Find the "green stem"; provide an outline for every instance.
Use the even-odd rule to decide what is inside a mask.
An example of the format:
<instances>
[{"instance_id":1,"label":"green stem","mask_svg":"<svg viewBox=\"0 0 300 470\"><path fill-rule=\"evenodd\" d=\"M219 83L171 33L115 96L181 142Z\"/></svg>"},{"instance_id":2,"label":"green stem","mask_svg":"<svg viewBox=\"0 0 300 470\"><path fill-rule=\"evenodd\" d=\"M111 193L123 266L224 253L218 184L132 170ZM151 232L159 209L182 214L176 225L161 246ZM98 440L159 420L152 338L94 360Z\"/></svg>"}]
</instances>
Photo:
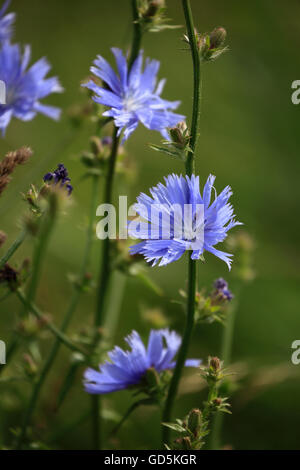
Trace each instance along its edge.
<instances>
[{"instance_id":1,"label":"green stem","mask_svg":"<svg viewBox=\"0 0 300 470\"><path fill-rule=\"evenodd\" d=\"M97 331L102 326L104 319L104 313L106 297L109 285L111 272L110 259L110 240L108 238L103 241L103 246L99 278L95 316L95 326ZM119 137L116 135L118 130L115 126L113 140L112 151L110 156L108 173L106 179L106 184L104 198L105 203L111 203L112 199L115 168L119 144ZM128 66L129 74L135 60L138 56L141 44L142 36L142 32L138 21L139 17L138 12L138 0L131 0L132 8L134 30L132 46ZM92 422L94 449L101 449L101 402L99 394L92 397ZM95 345L97 342L98 332L96 332Z\"/></svg>"},{"instance_id":2,"label":"green stem","mask_svg":"<svg viewBox=\"0 0 300 470\"><path fill-rule=\"evenodd\" d=\"M75 286L74 289L70 304L63 319L60 329L61 333L65 333L68 327L77 306L81 293L80 287L84 280L84 279L90 258L91 249L93 240L93 226L95 217L97 202L99 180L99 176L93 176L91 203L85 251L79 277L79 287ZM29 403L23 423L22 430L19 441L19 447L21 447L25 437L26 437L26 431L29 424L37 403L41 389L60 349L61 339L57 337L48 356L37 381L34 385Z\"/></svg>"},{"instance_id":3,"label":"green stem","mask_svg":"<svg viewBox=\"0 0 300 470\"><path fill-rule=\"evenodd\" d=\"M130 70L134 62L138 56L141 45L142 37L142 33L141 28L139 22L138 1L139 0L131 0L132 9L133 23L133 40L130 57L129 59L128 66L129 70Z\"/></svg>"},{"instance_id":4,"label":"green stem","mask_svg":"<svg viewBox=\"0 0 300 470\"><path fill-rule=\"evenodd\" d=\"M237 309L238 305L236 299L231 305L228 314L226 326L224 327L223 332L221 351L221 358L224 363L225 367L228 367L231 361L232 348L233 338ZM218 450L221 445L221 437L222 427L224 419L224 413L217 413L214 418L212 428L211 436L209 444L210 449Z\"/></svg>"},{"instance_id":5,"label":"green stem","mask_svg":"<svg viewBox=\"0 0 300 470\"><path fill-rule=\"evenodd\" d=\"M188 284L187 307L187 312L186 323L183 338L176 365L170 385L162 416L162 422L171 422L172 411L176 397L180 380L183 370L188 351L194 325L195 305L196 283L197 274L196 271L196 262L189 257L188 268ZM186 163L186 172L188 176L191 176L195 169L195 152L199 133L200 111L201 84L200 59L196 41L192 14L190 6L189 0L182 0L182 4L186 22L188 35L192 53L194 77L194 88L190 146L191 150L188 155ZM168 444L170 436L170 429L164 426L162 428L162 444Z\"/></svg>"},{"instance_id":6,"label":"green stem","mask_svg":"<svg viewBox=\"0 0 300 470\"><path fill-rule=\"evenodd\" d=\"M54 225L55 217L50 208L44 215L41 223L40 232L37 239L36 244L33 255L32 268L32 273L28 289L27 294L28 305L35 301L36 294L38 286L41 276L42 267L47 247ZM22 312L20 316L24 316L28 313L26 305Z\"/></svg>"},{"instance_id":7,"label":"green stem","mask_svg":"<svg viewBox=\"0 0 300 470\"><path fill-rule=\"evenodd\" d=\"M84 350L77 346L59 329L55 325L50 322L46 322L45 327L48 328L58 339L59 337L60 342L73 351L81 353L85 355L86 353ZM39 320L44 321L44 315L33 303L29 303L28 300L22 291L19 288L16 292L16 294L19 299L28 312L32 312Z\"/></svg>"},{"instance_id":8,"label":"green stem","mask_svg":"<svg viewBox=\"0 0 300 470\"><path fill-rule=\"evenodd\" d=\"M169 389L162 416L162 422L170 422L175 399L177 394L179 383L181 377L188 351L194 324L195 303L196 281L196 262L190 259L189 260L188 294L187 307L187 315L185 328L182 343ZM169 443L169 428L162 426L162 433L163 445Z\"/></svg>"},{"instance_id":9,"label":"green stem","mask_svg":"<svg viewBox=\"0 0 300 470\"><path fill-rule=\"evenodd\" d=\"M192 174L195 168L195 153L199 135L200 113L201 89L201 63L196 39L192 13L189 0L182 0L182 4L187 28L187 32L191 49L193 65L193 110L191 128L191 140L190 144L191 150L188 154L186 165L186 171L189 176Z\"/></svg>"},{"instance_id":10,"label":"green stem","mask_svg":"<svg viewBox=\"0 0 300 470\"><path fill-rule=\"evenodd\" d=\"M15 241L13 243L7 251L0 260L0 268L1 270L4 266L9 260L25 240L27 234L27 230L25 229L23 229L19 234Z\"/></svg>"}]
</instances>

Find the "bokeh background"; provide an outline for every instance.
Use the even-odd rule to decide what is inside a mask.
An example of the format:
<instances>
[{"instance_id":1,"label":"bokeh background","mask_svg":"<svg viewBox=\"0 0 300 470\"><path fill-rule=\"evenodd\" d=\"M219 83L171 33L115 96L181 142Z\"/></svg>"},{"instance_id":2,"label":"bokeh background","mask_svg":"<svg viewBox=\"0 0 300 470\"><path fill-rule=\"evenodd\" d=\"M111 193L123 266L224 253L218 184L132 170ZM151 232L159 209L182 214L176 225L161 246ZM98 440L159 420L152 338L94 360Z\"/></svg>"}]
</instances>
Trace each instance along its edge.
<instances>
[{"instance_id":1,"label":"bokeh background","mask_svg":"<svg viewBox=\"0 0 300 470\"><path fill-rule=\"evenodd\" d=\"M232 357L244 381L231 398L233 416L226 417L222 442L238 449L299 449L300 393L300 366L291 365L291 343L300 336L299 261L299 153L300 141L299 130L300 108L291 103L291 82L299 78L300 68L299 43L299 25L300 5L298 1L258 0L248 2L196 1L192 3L196 26L203 32L210 31L216 26L224 26L228 32L229 52L204 68L201 134L197 155L197 170L203 182L211 172L217 176L216 185L218 191L229 183L234 191L233 202L239 218L256 242L255 261L256 279L244 286L239 302ZM44 174L63 161L68 168L74 185L74 203L66 215L60 219L48 251L38 293L37 304L58 322L67 305L71 290L68 276L79 268L84 245L90 182L80 180L84 170L79 158L94 130L93 123L87 122L74 132L67 116L67 109L88 99L78 85L87 75L92 61L99 52L111 61L110 46L128 48L132 39L130 1L79 0L65 1L13 0L11 10L17 12L16 41L32 45L33 61L46 55L65 88L64 94L51 97L48 102L59 106L65 111L59 124L40 116L30 123L12 122L5 138L0 140L0 154L25 144L34 148L34 156L29 164L17 171L12 182L1 198L0 211L1 229L9 234L7 244L13 241L18 232L25 205L20 195L33 183L39 185ZM80 419L89 405L89 397L83 392L79 373L75 386L58 414L52 410L57 391L69 365L69 354L63 348L43 392L34 421L41 439L47 438L53 448L70 449L88 449L91 445L89 419ZM166 268L153 268L149 275L164 291L164 297L157 296L137 279L127 280L114 342L124 346L123 337L135 327L146 339L151 325L144 315L147 310L162 310L171 320L173 328L182 331L184 316L180 307L171 301L179 298L178 290L186 283L186 258ZM144 50L148 56L161 60L160 76L167 78L164 98L183 101L179 111L190 117L192 101L192 71L190 54L184 51L181 39L184 28L144 36ZM128 142L127 151L138 175L129 188L118 178L115 191L128 194L130 202L169 172L182 172L182 164L152 150L146 144L160 142L160 136L140 127ZM159 412L154 409L140 408L124 427L114 441L108 441L107 446L122 449L159 448ZM0 385L0 418L1 444L10 444L10 429L19 424L30 390L30 385ZM196 327L189 356L204 357L220 352L221 325ZM200 377L192 380L187 372L186 388L176 403L176 416L182 417L190 408L200 406L205 394ZM234 275L228 272L225 264L208 254L200 270L200 285L209 287L217 276L225 276L234 291ZM20 308L17 300L10 298L0 305L0 338L8 342ZM82 298L70 329L71 333L90 323L95 299L92 293ZM106 417L114 418L112 411L123 414L132 400L130 392L120 392L105 399ZM182 25L184 21L179 0L168 1L168 15L174 24ZM13 259L14 266L32 253L32 241L27 241ZM95 241L90 271L95 274L99 263L100 241ZM52 342L51 336L42 344L42 354L46 354ZM18 370L21 354L14 359L13 368ZM109 432L113 424L109 419L105 423L105 432ZM117 296L120 277L113 290Z\"/></svg>"}]
</instances>

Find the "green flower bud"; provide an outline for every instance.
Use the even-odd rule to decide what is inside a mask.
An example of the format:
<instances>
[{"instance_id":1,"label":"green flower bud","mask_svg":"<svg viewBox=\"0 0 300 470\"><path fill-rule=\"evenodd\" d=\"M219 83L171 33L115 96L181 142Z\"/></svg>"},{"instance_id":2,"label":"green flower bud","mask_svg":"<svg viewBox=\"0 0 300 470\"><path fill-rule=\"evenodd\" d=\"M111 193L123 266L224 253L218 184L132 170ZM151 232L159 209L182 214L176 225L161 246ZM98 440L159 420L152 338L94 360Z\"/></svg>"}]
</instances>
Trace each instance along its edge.
<instances>
[{"instance_id":1,"label":"green flower bud","mask_svg":"<svg viewBox=\"0 0 300 470\"><path fill-rule=\"evenodd\" d=\"M216 28L211 32L209 37L210 41L210 49L216 49L222 47L226 39L226 36L227 34L225 29L221 27L217 28Z\"/></svg>"},{"instance_id":2,"label":"green flower bud","mask_svg":"<svg viewBox=\"0 0 300 470\"><path fill-rule=\"evenodd\" d=\"M160 379L158 374L156 370L153 368L149 368L146 373L146 381L150 388L156 388L158 387L160 383Z\"/></svg>"},{"instance_id":3,"label":"green flower bud","mask_svg":"<svg viewBox=\"0 0 300 470\"><path fill-rule=\"evenodd\" d=\"M202 414L200 410L198 409L195 409L191 410L188 416L188 421L187 425L189 430L192 432L195 437L197 437L201 428L202 416Z\"/></svg>"}]
</instances>

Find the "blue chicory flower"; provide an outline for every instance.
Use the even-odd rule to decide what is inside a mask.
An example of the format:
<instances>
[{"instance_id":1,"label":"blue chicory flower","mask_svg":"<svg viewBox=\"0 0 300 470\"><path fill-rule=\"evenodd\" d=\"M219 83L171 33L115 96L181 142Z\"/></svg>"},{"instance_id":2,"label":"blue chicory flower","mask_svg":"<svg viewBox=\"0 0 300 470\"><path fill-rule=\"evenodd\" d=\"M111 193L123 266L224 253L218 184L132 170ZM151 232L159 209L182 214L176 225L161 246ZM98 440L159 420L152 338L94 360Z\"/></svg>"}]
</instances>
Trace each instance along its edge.
<instances>
[{"instance_id":1,"label":"blue chicory flower","mask_svg":"<svg viewBox=\"0 0 300 470\"><path fill-rule=\"evenodd\" d=\"M228 230L241 223L234 220L233 206L227 202L232 194L231 188L227 186L218 196L215 191L215 198L211 203L211 197L215 176L209 175L201 196L198 176L185 177L173 174L165 177L165 185L159 184L150 190L152 198L142 193L137 199L138 203L134 207L139 216L147 222L138 224L138 232L132 229L132 222L129 223L129 234L134 237L142 239L142 242L130 247L130 254L142 254L148 262L152 262L153 266L159 263L160 267L177 260L188 250L192 251L191 258L195 260L201 258L204 251L208 251L227 263L230 270L231 264L231 254L216 249L215 245L225 240ZM180 222L183 226L182 235L178 237L178 220L176 216L178 209L182 209L182 218ZM191 208L185 217L185 206ZM164 226L168 222L168 227Z\"/></svg>"},{"instance_id":2,"label":"blue chicory flower","mask_svg":"<svg viewBox=\"0 0 300 470\"><path fill-rule=\"evenodd\" d=\"M108 355L112 362L107 361L102 365L99 366L100 371L89 368L84 372L84 383L85 391L91 394L104 394L113 392L127 388L139 384L149 368L153 368L159 373L165 370L174 368L176 363L174 358L181 344L181 339L179 335L173 331L166 329L160 330L151 330L148 343L147 350L145 347L138 333L134 331L125 339L132 351L125 351L119 347L115 347ZM199 367L201 360L191 359L186 361L185 365L188 367Z\"/></svg>"},{"instance_id":3,"label":"blue chicory flower","mask_svg":"<svg viewBox=\"0 0 300 470\"><path fill-rule=\"evenodd\" d=\"M0 49L0 79L6 84L6 104L0 105L0 128L4 136L7 127L13 117L26 121L32 120L38 112L56 120L60 118L60 110L55 107L42 104L40 100L55 92L62 92L63 90L56 77L49 78L45 78L51 68L46 59L42 58L27 70L26 70L30 60L31 52L30 46L26 45L23 56L19 45L13 45L6 41Z\"/></svg>"},{"instance_id":4,"label":"blue chicory flower","mask_svg":"<svg viewBox=\"0 0 300 470\"><path fill-rule=\"evenodd\" d=\"M62 163L58 164L57 169L53 172L48 172L43 178L44 182L48 184L53 184L55 185L60 184L61 187L65 187L67 190L69 195L72 193L73 189L72 185L70 183L71 179L69 178L67 169Z\"/></svg>"},{"instance_id":5,"label":"blue chicory flower","mask_svg":"<svg viewBox=\"0 0 300 470\"><path fill-rule=\"evenodd\" d=\"M144 69L142 71L143 57L143 52L141 52L133 64L131 70L128 71L127 59L121 50L116 48L111 48L116 60L118 75L104 58L99 55L91 68L91 72L105 83L105 87L100 87L92 80L83 85L91 90L95 93L93 100L98 103L111 108L102 114L113 118L119 134L124 130L124 136L123 141L127 140L130 135L137 127L140 121L146 128L159 131L166 139L170 139L167 132L167 127L173 127L179 122L186 118L181 115L169 111L177 108L180 103L179 101L172 102L164 100L160 97L166 80L161 80L156 87L158 69L160 65L159 61L147 59Z\"/></svg>"},{"instance_id":6,"label":"blue chicory flower","mask_svg":"<svg viewBox=\"0 0 300 470\"><path fill-rule=\"evenodd\" d=\"M5 15L6 12L11 2L11 0L6 0L2 6L0 10L0 42L3 42L11 39L12 33L12 26L15 20L15 13L10 13Z\"/></svg>"}]
</instances>

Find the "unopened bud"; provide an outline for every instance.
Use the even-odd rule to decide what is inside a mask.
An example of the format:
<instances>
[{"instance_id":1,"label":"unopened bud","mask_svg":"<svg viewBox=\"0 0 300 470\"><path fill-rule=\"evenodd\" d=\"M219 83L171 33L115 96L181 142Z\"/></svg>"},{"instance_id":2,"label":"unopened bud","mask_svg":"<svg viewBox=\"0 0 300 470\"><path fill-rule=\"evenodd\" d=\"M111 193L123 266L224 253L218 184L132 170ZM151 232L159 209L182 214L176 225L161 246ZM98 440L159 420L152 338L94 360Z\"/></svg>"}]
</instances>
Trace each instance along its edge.
<instances>
[{"instance_id":1,"label":"unopened bud","mask_svg":"<svg viewBox=\"0 0 300 470\"><path fill-rule=\"evenodd\" d=\"M192 448L190 437L187 436L182 439L182 448L185 450L191 450Z\"/></svg>"},{"instance_id":2,"label":"unopened bud","mask_svg":"<svg viewBox=\"0 0 300 470\"><path fill-rule=\"evenodd\" d=\"M216 370L216 372L220 370L221 366L221 362L219 358L217 357L214 357L210 358L210 364L209 362L210 367L212 367L215 372Z\"/></svg>"},{"instance_id":3,"label":"unopened bud","mask_svg":"<svg viewBox=\"0 0 300 470\"><path fill-rule=\"evenodd\" d=\"M198 409L194 409L192 410L191 410L188 417L188 421L187 426L188 424L188 429L192 432L195 437L197 437L199 433L201 427L202 415L201 411Z\"/></svg>"},{"instance_id":4,"label":"unopened bud","mask_svg":"<svg viewBox=\"0 0 300 470\"><path fill-rule=\"evenodd\" d=\"M227 34L225 29L221 27L217 28L216 28L211 32L209 37L210 41L210 49L216 49L223 46L224 43L226 39L226 36Z\"/></svg>"},{"instance_id":5,"label":"unopened bud","mask_svg":"<svg viewBox=\"0 0 300 470\"><path fill-rule=\"evenodd\" d=\"M102 143L100 138L96 136L92 136L90 139L90 143L91 149L94 155L97 156L102 153L103 149Z\"/></svg>"},{"instance_id":6,"label":"unopened bud","mask_svg":"<svg viewBox=\"0 0 300 470\"><path fill-rule=\"evenodd\" d=\"M148 8L144 14L143 13L143 17L148 19L152 18L157 14L159 10L165 6L165 1L163 0L152 0L154 1L150 1L149 4Z\"/></svg>"},{"instance_id":7,"label":"unopened bud","mask_svg":"<svg viewBox=\"0 0 300 470\"><path fill-rule=\"evenodd\" d=\"M160 381L159 376L157 372L154 368L149 368L146 372L146 381L150 388L157 388L159 384Z\"/></svg>"},{"instance_id":8,"label":"unopened bud","mask_svg":"<svg viewBox=\"0 0 300 470\"><path fill-rule=\"evenodd\" d=\"M31 377L35 376L37 374L38 368L35 362L32 357L28 354L24 354L23 358L24 362L25 372Z\"/></svg>"},{"instance_id":9,"label":"unopened bud","mask_svg":"<svg viewBox=\"0 0 300 470\"><path fill-rule=\"evenodd\" d=\"M222 399L220 398L215 398L213 402L215 406L216 405L218 407L222 405Z\"/></svg>"}]
</instances>

